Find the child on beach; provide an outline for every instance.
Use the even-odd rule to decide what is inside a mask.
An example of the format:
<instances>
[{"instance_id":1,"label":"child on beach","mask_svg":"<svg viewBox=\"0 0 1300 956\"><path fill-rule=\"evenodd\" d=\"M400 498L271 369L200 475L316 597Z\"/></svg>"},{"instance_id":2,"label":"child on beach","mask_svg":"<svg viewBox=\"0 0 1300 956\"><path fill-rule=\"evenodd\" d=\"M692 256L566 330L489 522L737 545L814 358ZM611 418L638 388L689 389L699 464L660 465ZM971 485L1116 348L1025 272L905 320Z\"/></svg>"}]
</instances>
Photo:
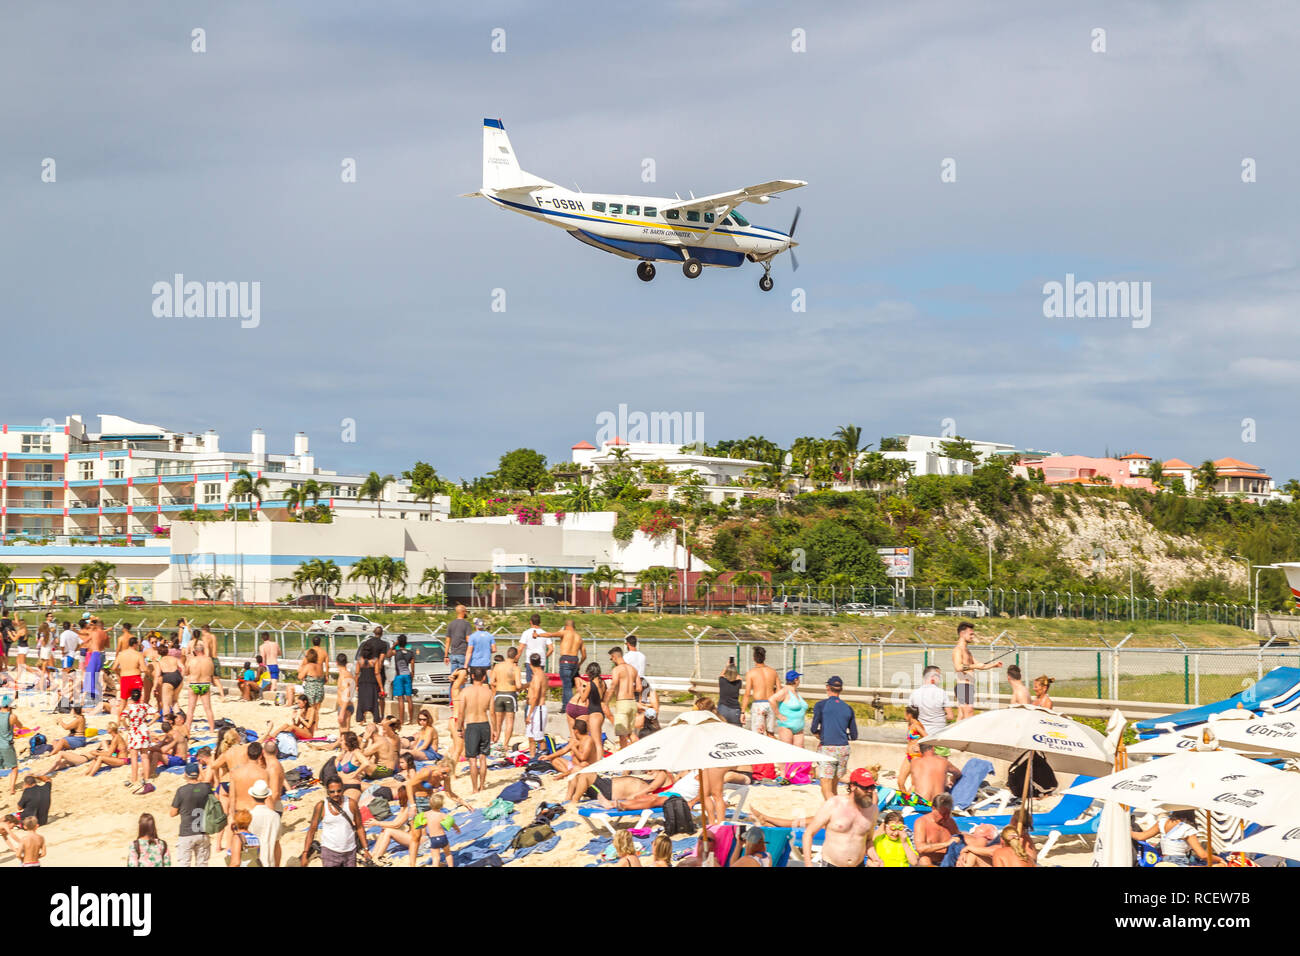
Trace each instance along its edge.
<instances>
[{"instance_id":1,"label":"child on beach","mask_svg":"<svg viewBox=\"0 0 1300 956\"><path fill-rule=\"evenodd\" d=\"M454 860L447 835L447 830L454 830L459 833L460 829L453 815L442 812L444 801L442 793L435 793L429 797L429 809L415 816L413 833L416 844L409 855L411 867L417 866L418 846L421 826L428 838L431 850L433 866L454 867ZM441 862L445 855L446 863Z\"/></svg>"},{"instance_id":2,"label":"child on beach","mask_svg":"<svg viewBox=\"0 0 1300 956\"><path fill-rule=\"evenodd\" d=\"M926 736L926 731L920 720L919 708L910 705L905 708L907 731L905 759L899 770L897 780L897 788L903 795L907 793L906 786L910 776L910 768L911 762L920 756L919 740Z\"/></svg>"},{"instance_id":3,"label":"child on beach","mask_svg":"<svg viewBox=\"0 0 1300 956\"><path fill-rule=\"evenodd\" d=\"M46 849L45 839L37 832L38 822L35 816L26 817L19 825L16 817L8 814L0 824L0 831L9 845L14 851L22 867L39 867L41 858L45 857ZM20 832L15 835L14 828L20 828Z\"/></svg>"}]
</instances>

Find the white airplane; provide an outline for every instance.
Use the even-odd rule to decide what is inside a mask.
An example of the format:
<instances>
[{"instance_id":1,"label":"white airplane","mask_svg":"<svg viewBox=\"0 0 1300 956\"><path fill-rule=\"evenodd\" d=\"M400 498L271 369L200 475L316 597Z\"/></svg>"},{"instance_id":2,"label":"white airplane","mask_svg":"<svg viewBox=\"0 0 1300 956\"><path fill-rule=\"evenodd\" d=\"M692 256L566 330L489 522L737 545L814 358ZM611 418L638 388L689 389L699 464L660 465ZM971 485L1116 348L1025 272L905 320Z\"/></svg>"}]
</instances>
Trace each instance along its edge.
<instances>
[{"instance_id":1,"label":"white airplane","mask_svg":"<svg viewBox=\"0 0 1300 956\"><path fill-rule=\"evenodd\" d=\"M764 272L758 283L763 292L772 290L771 263L775 256L789 249L793 267L797 269L793 236L800 215L797 207L788 232L754 226L735 209L744 202L768 203L771 196L807 184L797 180L777 180L710 196L689 199L574 192L522 170L500 119L484 119L483 185L480 191L462 195L467 198L482 197L498 206L562 228L579 241L624 258L638 260L637 276L648 283L656 276L654 261L680 262L687 278L699 278L704 266L738 267L746 260L761 264Z\"/></svg>"}]
</instances>

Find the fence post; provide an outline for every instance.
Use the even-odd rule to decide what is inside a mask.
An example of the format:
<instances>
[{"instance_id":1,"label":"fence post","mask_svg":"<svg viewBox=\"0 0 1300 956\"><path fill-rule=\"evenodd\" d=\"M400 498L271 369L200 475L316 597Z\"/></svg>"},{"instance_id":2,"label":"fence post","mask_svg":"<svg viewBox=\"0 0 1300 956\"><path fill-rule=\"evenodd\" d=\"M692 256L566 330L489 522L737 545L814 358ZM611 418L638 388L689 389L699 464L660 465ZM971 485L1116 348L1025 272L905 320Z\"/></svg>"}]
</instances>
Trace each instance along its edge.
<instances>
[{"instance_id":1,"label":"fence post","mask_svg":"<svg viewBox=\"0 0 1300 956\"><path fill-rule=\"evenodd\" d=\"M1194 677L1194 697L1193 704L1200 705L1200 654L1193 655Z\"/></svg>"},{"instance_id":2,"label":"fence post","mask_svg":"<svg viewBox=\"0 0 1300 956\"><path fill-rule=\"evenodd\" d=\"M862 687L862 649L860 645L857 652L857 686Z\"/></svg>"},{"instance_id":3,"label":"fence post","mask_svg":"<svg viewBox=\"0 0 1300 956\"><path fill-rule=\"evenodd\" d=\"M1100 651L1097 652L1096 671L1097 699L1099 700L1103 699L1102 688L1102 676L1101 653Z\"/></svg>"},{"instance_id":4,"label":"fence post","mask_svg":"<svg viewBox=\"0 0 1300 956\"><path fill-rule=\"evenodd\" d=\"M1184 704L1190 703L1190 682L1189 655L1185 654L1184 657Z\"/></svg>"}]
</instances>

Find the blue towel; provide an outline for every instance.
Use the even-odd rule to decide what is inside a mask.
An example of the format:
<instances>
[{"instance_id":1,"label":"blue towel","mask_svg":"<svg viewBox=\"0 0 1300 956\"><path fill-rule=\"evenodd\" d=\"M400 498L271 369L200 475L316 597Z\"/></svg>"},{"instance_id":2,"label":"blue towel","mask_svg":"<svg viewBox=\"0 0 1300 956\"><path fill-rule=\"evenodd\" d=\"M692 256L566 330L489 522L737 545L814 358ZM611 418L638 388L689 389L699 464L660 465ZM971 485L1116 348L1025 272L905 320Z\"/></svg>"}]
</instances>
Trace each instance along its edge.
<instances>
[{"instance_id":1,"label":"blue towel","mask_svg":"<svg viewBox=\"0 0 1300 956\"><path fill-rule=\"evenodd\" d=\"M952 788L951 795L956 809L964 809L970 806L976 798L980 787L994 768L990 762L982 758L970 758L961 769L961 777Z\"/></svg>"}]
</instances>

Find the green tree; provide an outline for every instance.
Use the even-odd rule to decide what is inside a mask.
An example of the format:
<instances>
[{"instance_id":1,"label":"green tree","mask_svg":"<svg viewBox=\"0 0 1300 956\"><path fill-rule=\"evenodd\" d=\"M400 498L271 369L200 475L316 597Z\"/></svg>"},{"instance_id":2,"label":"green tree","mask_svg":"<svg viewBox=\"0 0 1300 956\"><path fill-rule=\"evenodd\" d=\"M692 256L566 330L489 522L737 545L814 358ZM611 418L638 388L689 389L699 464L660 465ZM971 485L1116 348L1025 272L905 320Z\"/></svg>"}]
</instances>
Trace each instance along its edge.
<instances>
[{"instance_id":1,"label":"green tree","mask_svg":"<svg viewBox=\"0 0 1300 956\"><path fill-rule=\"evenodd\" d=\"M640 586L651 588L656 612L660 610L660 602L661 592L666 589L668 585L672 583L677 573L675 569L664 566L653 566L643 570L637 574L637 581Z\"/></svg>"},{"instance_id":2,"label":"green tree","mask_svg":"<svg viewBox=\"0 0 1300 956\"><path fill-rule=\"evenodd\" d=\"M1196 488L1196 493L1201 496L1208 497L1213 495L1217 485L1218 475L1217 468L1212 460L1206 460L1193 471Z\"/></svg>"},{"instance_id":3,"label":"green tree","mask_svg":"<svg viewBox=\"0 0 1300 956\"><path fill-rule=\"evenodd\" d=\"M380 597L386 578L386 570L383 564L384 558L376 556L365 556L357 560L347 576L348 581L363 580L370 591L372 607L378 608L380 601Z\"/></svg>"},{"instance_id":4,"label":"green tree","mask_svg":"<svg viewBox=\"0 0 1300 956\"><path fill-rule=\"evenodd\" d=\"M93 595L108 594L115 592L120 583L115 574L116 565L105 561L95 561L82 567L80 571L79 580L87 582Z\"/></svg>"},{"instance_id":5,"label":"green tree","mask_svg":"<svg viewBox=\"0 0 1300 956\"><path fill-rule=\"evenodd\" d=\"M396 480L392 474L381 476L375 471L371 471L358 488L358 498L364 500L368 498L375 501L377 509L377 516L382 516L382 507L381 503L385 488Z\"/></svg>"},{"instance_id":6,"label":"green tree","mask_svg":"<svg viewBox=\"0 0 1300 956\"><path fill-rule=\"evenodd\" d=\"M603 599L604 589L612 586L621 576L608 565L603 564L598 566L586 575L586 582L591 588L593 597L598 606L603 610L605 603Z\"/></svg>"},{"instance_id":7,"label":"green tree","mask_svg":"<svg viewBox=\"0 0 1300 956\"><path fill-rule=\"evenodd\" d=\"M553 482L547 469L545 456L531 449L520 447L501 456L498 467L491 475L497 487L505 491L523 489L534 495L539 488L549 488Z\"/></svg>"},{"instance_id":8,"label":"green tree","mask_svg":"<svg viewBox=\"0 0 1300 956\"><path fill-rule=\"evenodd\" d=\"M493 571L483 571L474 576L471 583L476 594L482 602L482 606L487 607L489 597L497 587L501 579L501 575Z\"/></svg>"},{"instance_id":9,"label":"green tree","mask_svg":"<svg viewBox=\"0 0 1300 956\"><path fill-rule=\"evenodd\" d=\"M975 464L979 463L979 455L973 448L973 443L958 435L953 440L940 442L941 455L952 459L966 461Z\"/></svg>"},{"instance_id":10,"label":"green tree","mask_svg":"<svg viewBox=\"0 0 1300 956\"><path fill-rule=\"evenodd\" d=\"M254 476L248 469L242 469L236 472L236 479L232 483L228 496L228 501L235 501L235 520L239 521L239 504L247 500L250 516L255 502L259 507L263 500L263 494L269 485L268 480L260 475Z\"/></svg>"},{"instance_id":11,"label":"green tree","mask_svg":"<svg viewBox=\"0 0 1300 956\"><path fill-rule=\"evenodd\" d=\"M41 570L41 580L36 590L38 598L48 593L51 599L73 582L72 576L63 566L51 564Z\"/></svg>"},{"instance_id":12,"label":"green tree","mask_svg":"<svg viewBox=\"0 0 1300 956\"><path fill-rule=\"evenodd\" d=\"M832 436L840 445L847 460L849 471L849 481L850 487L855 487L857 459L861 451L870 448L870 442L865 446L861 446L861 428L855 425L849 424L838 427Z\"/></svg>"},{"instance_id":13,"label":"green tree","mask_svg":"<svg viewBox=\"0 0 1300 956\"><path fill-rule=\"evenodd\" d=\"M444 573L440 568L428 567L422 573L419 585L420 593L427 593L433 596L437 596L443 592L444 584Z\"/></svg>"},{"instance_id":14,"label":"green tree","mask_svg":"<svg viewBox=\"0 0 1300 956\"><path fill-rule=\"evenodd\" d=\"M717 591L718 581L722 572L712 569L701 572L698 578L695 590L697 598L705 598L706 612L711 609L711 597Z\"/></svg>"}]
</instances>

